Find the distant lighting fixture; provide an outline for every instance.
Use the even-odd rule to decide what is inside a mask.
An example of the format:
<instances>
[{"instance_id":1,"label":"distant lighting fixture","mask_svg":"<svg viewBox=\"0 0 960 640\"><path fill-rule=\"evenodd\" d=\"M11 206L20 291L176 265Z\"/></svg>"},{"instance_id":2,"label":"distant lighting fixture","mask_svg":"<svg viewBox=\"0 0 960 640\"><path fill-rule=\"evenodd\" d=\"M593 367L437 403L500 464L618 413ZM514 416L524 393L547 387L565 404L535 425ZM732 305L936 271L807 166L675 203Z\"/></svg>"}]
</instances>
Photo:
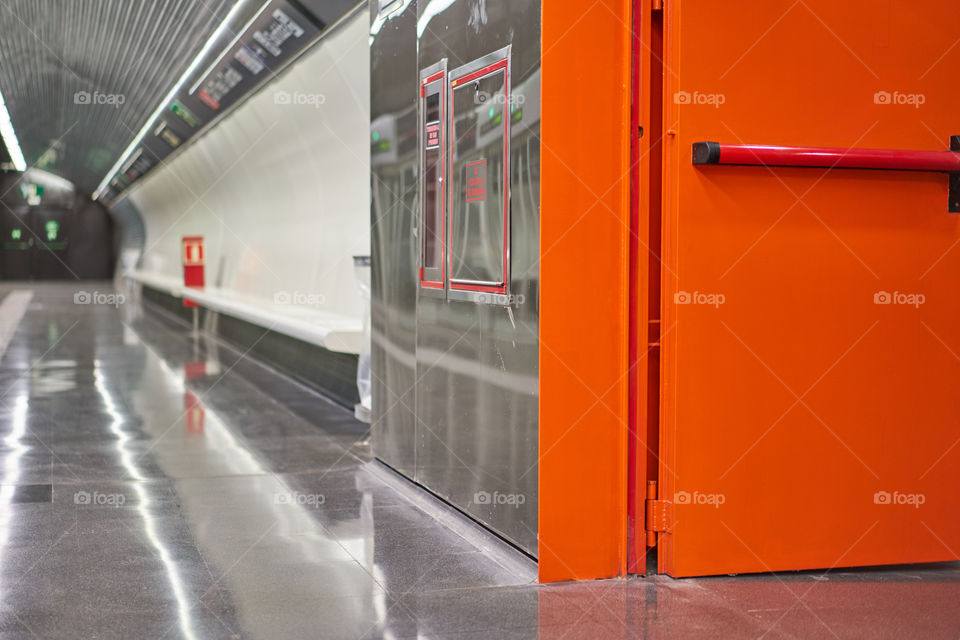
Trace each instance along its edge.
<instances>
[{"instance_id":1,"label":"distant lighting fixture","mask_svg":"<svg viewBox=\"0 0 960 640\"><path fill-rule=\"evenodd\" d=\"M411 4L412 0L380 0L378 13L373 22L370 29L370 44L372 45L375 37L379 34L386 22L394 16L404 12L409 5Z\"/></svg>"},{"instance_id":2,"label":"distant lighting fixture","mask_svg":"<svg viewBox=\"0 0 960 640\"><path fill-rule=\"evenodd\" d=\"M4 143L13 163L15 169L20 172L24 172L27 168L27 164L23 155L9 114L1 92L0 95L0 130Z\"/></svg>"},{"instance_id":3,"label":"distant lighting fixture","mask_svg":"<svg viewBox=\"0 0 960 640\"><path fill-rule=\"evenodd\" d=\"M137 147L150 130L154 122L165 110L210 52L223 34L228 30L228 26L237 15L245 4L242 0L238 0L213 34L209 37L204 46L156 109L147 119L145 123L125 150L107 173L94 193L93 200L99 199L107 189L113 177L124 164L127 158Z\"/></svg>"},{"instance_id":4,"label":"distant lighting fixture","mask_svg":"<svg viewBox=\"0 0 960 640\"><path fill-rule=\"evenodd\" d=\"M417 25L417 32L418 38L422 37L428 26L431 20L453 5L454 0L430 0L418 20Z\"/></svg>"}]
</instances>

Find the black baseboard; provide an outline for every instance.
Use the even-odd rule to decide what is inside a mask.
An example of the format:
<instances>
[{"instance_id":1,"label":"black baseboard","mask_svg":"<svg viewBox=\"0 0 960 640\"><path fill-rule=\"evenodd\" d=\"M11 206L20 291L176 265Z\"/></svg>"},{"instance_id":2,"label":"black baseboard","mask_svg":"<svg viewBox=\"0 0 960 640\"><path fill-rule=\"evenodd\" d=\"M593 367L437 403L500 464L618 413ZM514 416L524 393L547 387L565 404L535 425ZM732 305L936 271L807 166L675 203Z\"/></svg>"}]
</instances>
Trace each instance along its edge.
<instances>
[{"instance_id":1,"label":"black baseboard","mask_svg":"<svg viewBox=\"0 0 960 640\"><path fill-rule=\"evenodd\" d=\"M359 399L356 379L358 367L358 355L338 353L230 316L219 314L216 324L216 335L241 351L274 368L323 394L352 412ZM144 285L142 289L142 298L146 302L157 306L187 322L193 322L193 309L184 307L181 299ZM205 308L198 308L200 326L206 326L207 315L215 313Z\"/></svg>"}]
</instances>

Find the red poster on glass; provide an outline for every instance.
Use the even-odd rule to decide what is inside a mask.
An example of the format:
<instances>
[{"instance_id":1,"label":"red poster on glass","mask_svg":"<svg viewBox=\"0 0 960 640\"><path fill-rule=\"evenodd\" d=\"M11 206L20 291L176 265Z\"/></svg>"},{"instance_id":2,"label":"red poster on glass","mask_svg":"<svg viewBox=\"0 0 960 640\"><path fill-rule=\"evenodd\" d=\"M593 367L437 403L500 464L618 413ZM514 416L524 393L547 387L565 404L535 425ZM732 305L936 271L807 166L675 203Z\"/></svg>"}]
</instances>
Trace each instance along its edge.
<instances>
[{"instance_id":1,"label":"red poster on glass","mask_svg":"<svg viewBox=\"0 0 960 640\"><path fill-rule=\"evenodd\" d=\"M486 160L466 164L466 202L472 202L482 201L486 199Z\"/></svg>"}]
</instances>

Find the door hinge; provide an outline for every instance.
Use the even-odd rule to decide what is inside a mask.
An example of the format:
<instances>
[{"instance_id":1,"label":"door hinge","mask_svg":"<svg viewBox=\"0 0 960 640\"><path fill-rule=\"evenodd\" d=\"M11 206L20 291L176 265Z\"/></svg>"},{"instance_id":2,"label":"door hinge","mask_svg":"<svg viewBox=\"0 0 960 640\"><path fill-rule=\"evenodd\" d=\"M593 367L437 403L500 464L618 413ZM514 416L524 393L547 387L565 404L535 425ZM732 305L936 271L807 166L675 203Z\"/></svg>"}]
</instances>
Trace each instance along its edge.
<instances>
[{"instance_id":1,"label":"door hinge","mask_svg":"<svg viewBox=\"0 0 960 640\"><path fill-rule=\"evenodd\" d=\"M667 532L671 529L673 516L673 502L658 499L658 482L649 480L647 487L647 494L645 514L645 527L647 534L647 545L651 547L656 546L657 538L657 533Z\"/></svg>"}]
</instances>

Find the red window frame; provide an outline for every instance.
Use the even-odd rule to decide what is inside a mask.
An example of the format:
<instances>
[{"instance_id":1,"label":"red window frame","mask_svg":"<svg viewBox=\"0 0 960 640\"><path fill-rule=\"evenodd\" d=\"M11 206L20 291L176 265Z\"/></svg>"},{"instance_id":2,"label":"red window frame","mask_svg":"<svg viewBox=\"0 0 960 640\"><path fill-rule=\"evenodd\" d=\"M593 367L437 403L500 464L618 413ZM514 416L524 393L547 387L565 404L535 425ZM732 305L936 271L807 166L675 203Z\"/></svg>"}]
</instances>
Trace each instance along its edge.
<instances>
[{"instance_id":1,"label":"red window frame","mask_svg":"<svg viewBox=\"0 0 960 640\"><path fill-rule=\"evenodd\" d=\"M421 106L427 95L426 89L428 85L441 81L440 110L440 132L439 161L441 176L438 196L440 224L440 280L430 280L425 277L424 259L425 253L425 238L421 238L419 249L419 282L422 287L433 289L443 289L445 285L446 273L446 185L447 181L446 172L447 157L446 142L446 84L446 70L441 70L421 80L420 93ZM421 158L425 157L426 147L426 132L425 125L422 121L422 114L417 115L424 129L418 152ZM425 233L425 200L421 198L420 208L421 224L421 230ZM425 174L425 165L421 170L420 181L424 180Z\"/></svg>"},{"instance_id":2,"label":"red window frame","mask_svg":"<svg viewBox=\"0 0 960 640\"><path fill-rule=\"evenodd\" d=\"M503 260L502 283L488 285L484 284L467 283L450 278L450 290L502 294L508 294L510 275L509 269L510 253L510 218L509 214L510 204L510 160L509 151L510 129L510 118L506 116L506 108L503 120L504 131L503 194ZM476 80L503 71L504 77L505 104L509 106L511 95L509 53L505 57L482 68L451 80L449 101L453 102L454 92L458 85Z\"/></svg>"}]
</instances>

